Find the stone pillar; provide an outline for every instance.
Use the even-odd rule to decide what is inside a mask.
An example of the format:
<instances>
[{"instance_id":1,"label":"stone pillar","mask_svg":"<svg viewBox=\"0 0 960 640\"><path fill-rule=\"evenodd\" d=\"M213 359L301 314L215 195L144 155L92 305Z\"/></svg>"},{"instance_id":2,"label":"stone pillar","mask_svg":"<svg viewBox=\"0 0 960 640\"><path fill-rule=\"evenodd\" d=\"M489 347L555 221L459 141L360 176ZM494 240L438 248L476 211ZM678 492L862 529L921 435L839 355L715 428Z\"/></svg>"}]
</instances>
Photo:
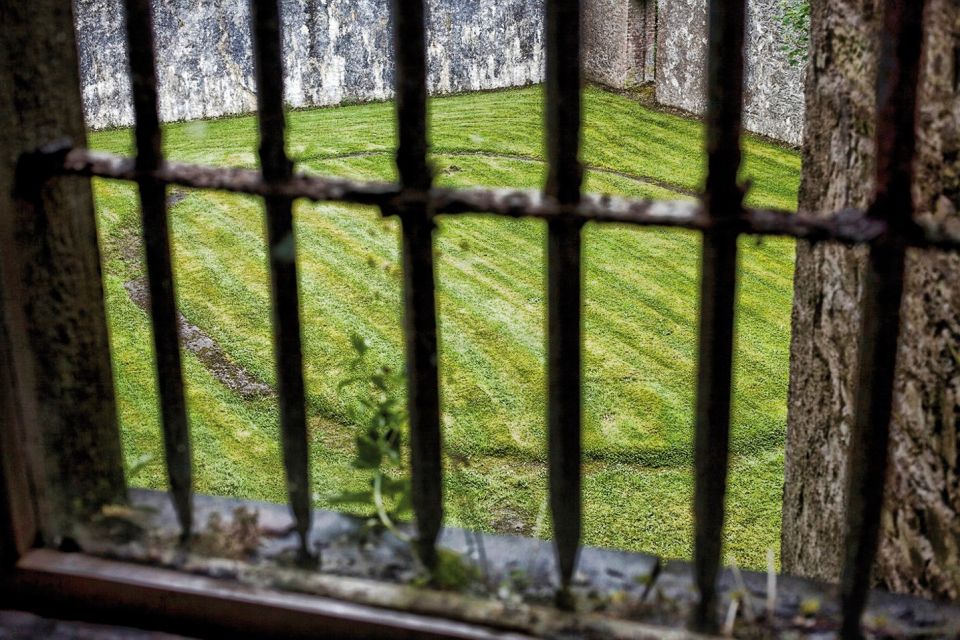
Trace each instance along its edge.
<instances>
[{"instance_id":1,"label":"stone pillar","mask_svg":"<svg viewBox=\"0 0 960 640\"><path fill-rule=\"evenodd\" d=\"M805 65L792 65L784 48L781 17L782 7L779 0L748 0L745 47L744 128L749 131L772 137L797 146L803 141ZM658 0L657 24L656 99L662 104L697 114L705 113L705 81L707 34L707 0Z\"/></svg>"},{"instance_id":2,"label":"stone pillar","mask_svg":"<svg viewBox=\"0 0 960 640\"><path fill-rule=\"evenodd\" d=\"M0 380L17 385L13 395L4 394L5 402L17 401L19 408L12 412L29 436L36 439L46 490L43 501L44 529L50 543L69 532L70 523L99 510L102 505L125 500L123 466L117 421L94 211L89 179L54 178L41 185L35 171L24 170L16 183L20 155L66 137L81 146L86 144L71 3L60 0L32 0L28 2L0 2L0 21L4 31L0 44L0 293L4 346L0 366L12 368ZM11 425L2 422L0 429L12 429Z\"/></svg>"},{"instance_id":3,"label":"stone pillar","mask_svg":"<svg viewBox=\"0 0 960 640\"><path fill-rule=\"evenodd\" d=\"M879 551L874 570L874 579L888 589L950 600L960 597L960 342L960 257L951 252L908 252L890 446L890 461ZM856 356L864 252L836 246L798 243L795 289L781 563L786 572L834 581L840 574L845 500L846 453L855 402ZM814 214L867 205L871 194L873 173L874 82L877 71L879 15L872 0L815 0L812 4L812 65L806 89L809 124L800 194L800 211ZM920 94L914 194L918 217L944 224L956 221L960 207L960 101L956 81L960 5L953 0L927 0Z\"/></svg>"},{"instance_id":4,"label":"stone pillar","mask_svg":"<svg viewBox=\"0 0 960 640\"><path fill-rule=\"evenodd\" d=\"M655 63L653 53L655 49L657 8L655 0L583 0L583 37L585 78L589 81L617 89L621 89L653 80Z\"/></svg>"}]
</instances>

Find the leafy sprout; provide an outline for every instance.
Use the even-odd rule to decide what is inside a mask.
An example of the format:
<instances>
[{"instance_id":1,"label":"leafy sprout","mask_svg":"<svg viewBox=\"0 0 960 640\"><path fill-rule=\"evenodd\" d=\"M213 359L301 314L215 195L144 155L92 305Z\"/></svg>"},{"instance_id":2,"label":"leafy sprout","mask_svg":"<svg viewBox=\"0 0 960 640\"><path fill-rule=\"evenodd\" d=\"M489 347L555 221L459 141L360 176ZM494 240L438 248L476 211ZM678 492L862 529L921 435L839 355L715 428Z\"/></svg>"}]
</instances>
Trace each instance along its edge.
<instances>
[{"instance_id":1,"label":"leafy sprout","mask_svg":"<svg viewBox=\"0 0 960 640\"><path fill-rule=\"evenodd\" d=\"M336 504L366 505L371 508L370 520L381 525L408 543L410 538L396 527L396 520L411 511L411 486L402 455L402 449L407 430L407 418L402 399L397 396L404 383L403 375L386 365L372 366L366 359L371 345L361 335L351 335L351 344L356 355L351 365L351 375L338 384L339 391L352 388L359 392L353 411L353 423L358 425L355 441L356 450L352 466L369 473L369 486L362 491L344 492L334 496L331 501Z\"/></svg>"},{"instance_id":2,"label":"leafy sprout","mask_svg":"<svg viewBox=\"0 0 960 640\"><path fill-rule=\"evenodd\" d=\"M152 465L156 461L152 453L144 453L132 460L124 460L125 476L128 482L134 480L143 473L146 468Z\"/></svg>"}]
</instances>

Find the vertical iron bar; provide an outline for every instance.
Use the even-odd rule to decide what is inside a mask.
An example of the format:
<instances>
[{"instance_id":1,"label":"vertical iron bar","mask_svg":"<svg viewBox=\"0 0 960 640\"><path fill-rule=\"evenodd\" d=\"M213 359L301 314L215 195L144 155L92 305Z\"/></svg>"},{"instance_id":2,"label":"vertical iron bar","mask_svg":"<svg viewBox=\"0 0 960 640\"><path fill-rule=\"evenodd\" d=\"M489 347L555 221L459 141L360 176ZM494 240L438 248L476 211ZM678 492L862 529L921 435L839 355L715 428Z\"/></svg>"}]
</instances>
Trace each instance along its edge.
<instances>
[{"instance_id":1,"label":"vertical iron bar","mask_svg":"<svg viewBox=\"0 0 960 640\"><path fill-rule=\"evenodd\" d=\"M721 559L724 507L728 464L734 323L737 276L737 236L736 223L742 212L743 193L736 180L741 159L740 144L743 86L743 52L745 0L711 0L709 7L709 43L708 48L706 136L708 171L703 201L707 214L716 226L703 234L695 444L695 577L700 596L690 623L695 630L709 632L716 631L716 581Z\"/></svg>"},{"instance_id":2,"label":"vertical iron bar","mask_svg":"<svg viewBox=\"0 0 960 640\"><path fill-rule=\"evenodd\" d=\"M573 605L569 588L577 562L582 526L581 487L581 380L582 318L581 221L562 215L549 222L547 233L548 345L548 398L547 411L550 503L553 516L553 531L561 583L557 604L569 609ZM547 197L573 209L580 200L582 169L578 159L581 120L580 0L549 0L546 4L546 140L549 168L545 190Z\"/></svg>"},{"instance_id":3,"label":"vertical iron bar","mask_svg":"<svg viewBox=\"0 0 960 640\"><path fill-rule=\"evenodd\" d=\"M420 558L429 569L436 566L435 544L442 521L442 487L441 442L437 347L437 332L432 235L434 226L432 213L424 203L432 181L431 172L427 163L427 107L425 10L424 0L393 0L392 6L396 32L394 39L396 59L396 103L398 126L397 166L402 189L401 202L396 212L400 215L403 239L404 306L411 458L412 498L418 531L417 547Z\"/></svg>"},{"instance_id":4,"label":"vertical iron bar","mask_svg":"<svg viewBox=\"0 0 960 640\"><path fill-rule=\"evenodd\" d=\"M171 254L165 185L148 177L138 181L142 216L143 238L150 295L150 303L156 358L160 407L162 416L167 470L173 504L185 539L190 536L192 525L192 475L190 435L186 412ZM136 123L137 168L142 171L152 171L163 165L162 138L159 122L151 6L149 0L126 0L127 37Z\"/></svg>"},{"instance_id":5,"label":"vertical iron bar","mask_svg":"<svg viewBox=\"0 0 960 640\"><path fill-rule=\"evenodd\" d=\"M888 231L871 245L864 287L862 326L860 336L856 412L850 439L847 466L847 514L844 563L841 584L843 621L842 636L847 639L861 638L860 621L867 598L872 567L878 543L888 456L888 448L906 249L906 233L912 223L913 207L911 190L916 139L916 110L922 41L923 0L893 0L886 2L877 79L876 181L874 199L867 214L887 223Z\"/></svg>"},{"instance_id":6,"label":"vertical iron bar","mask_svg":"<svg viewBox=\"0 0 960 640\"><path fill-rule=\"evenodd\" d=\"M309 447L306 420L295 236L293 225L292 200L280 197L265 197L272 303L272 325L278 390L282 447L288 494L300 545L301 560L306 561L311 558L308 541L311 519L311 496L309 476ZM291 178L293 167L285 152L285 126L280 8L277 0L252 0L251 4L260 142L259 153L263 177L267 182L279 183Z\"/></svg>"}]
</instances>

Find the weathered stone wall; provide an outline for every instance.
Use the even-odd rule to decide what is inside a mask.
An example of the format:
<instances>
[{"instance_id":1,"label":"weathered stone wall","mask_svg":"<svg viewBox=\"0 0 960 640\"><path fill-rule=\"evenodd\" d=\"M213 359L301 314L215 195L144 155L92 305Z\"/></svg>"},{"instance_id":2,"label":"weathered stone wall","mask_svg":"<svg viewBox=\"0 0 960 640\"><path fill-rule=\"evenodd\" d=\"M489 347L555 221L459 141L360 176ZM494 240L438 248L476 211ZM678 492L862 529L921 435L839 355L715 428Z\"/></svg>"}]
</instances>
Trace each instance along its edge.
<instances>
[{"instance_id":1,"label":"weathered stone wall","mask_svg":"<svg viewBox=\"0 0 960 640\"><path fill-rule=\"evenodd\" d=\"M744 121L748 130L799 145L803 137L805 101L804 96L805 67L792 65L783 49L782 26L780 18L780 0L749 0L747 5L746 44L746 63Z\"/></svg>"},{"instance_id":2,"label":"weathered stone wall","mask_svg":"<svg viewBox=\"0 0 960 640\"><path fill-rule=\"evenodd\" d=\"M583 17L584 75L587 80L615 88L622 88L634 84L654 81L654 42L656 38L657 22L656 0L585 0Z\"/></svg>"},{"instance_id":3,"label":"weathered stone wall","mask_svg":"<svg viewBox=\"0 0 960 640\"><path fill-rule=\"evenodd\" d=\"M632 65L628 50L628 0L587 0L583 6L582 32L584 76L587 80L622 89Z\"/></svg>"},{"instance_id":4,"label":"weathered stone wall","mask_svg":"<svg viewBox=\"0 0 960 640\"><path fill-rule=\"evenodd\" d=\"M706 0L585 0L583 24L585 78L616 88L656 80L657 101L696 113L704 113L704 72L706 41ZM301 107L386 99L392 96L393 58L388 0L357 0L347 3L328 0L283 0L286 97L290 106ZM247 3L234 0L154 0L161 118L166 121L213 117L254 111L255 101ZM543 77L543 0L429 0L429 87L434 94L497 88L540 82ZM780 46L779 0L748 0L746 129L798 144L803 136L802 69L790 66ZM131 124L133 119L126 68L122 0L74 0L85 112L88 127L101 128Z\"/></svg>"},{"instance_id":5,"label":"weathered stone wall","mask_svg":"<svg viewBox=\"0 0 960 640\"><path fill-rule=\"evenodd\" d=\"M706 0L658 0L658 15L656 89L656 98L658 102L694 113L703 113L705 109L705 85L704 87L707 35Z\"/></svg>"},{"instance_id":6,"label":"weathered stone wall","mask_svg":"<svg viewBox=\"0 0 960 640\"><path fill-rule=\"evenodd\" d=\"M328 0L283 0L286 99L292 107L319 106L390 98L394 74L389 0L354 0L345 3ZM161 118L166 121L212 117L254 111L256 103L249 29L248 3L235 0L154 0ZM540 82L543 76L543 0L430 0L428 35L429 85L434 94L496 88ZM122 0L74 0L86 122L92 129L128 125L133 121L128 81Z\"/></svg>"},{"instance_id":7,"label":"weathered stone wall","mask_svg":"<svg viewBox=\"0 0 960 640\"><path fill-rule=\"evenodd\" d=\"M804 104L803 90L805 69L790 64L782 48L779 0L747 0L744 125L746 129L794 144L800 144L803 136ZM705 111L705 74L707 33L706 0L658 0L658 37L656 83L656 98L660 103L700 114Z\"/></svg>"}]
</instances>

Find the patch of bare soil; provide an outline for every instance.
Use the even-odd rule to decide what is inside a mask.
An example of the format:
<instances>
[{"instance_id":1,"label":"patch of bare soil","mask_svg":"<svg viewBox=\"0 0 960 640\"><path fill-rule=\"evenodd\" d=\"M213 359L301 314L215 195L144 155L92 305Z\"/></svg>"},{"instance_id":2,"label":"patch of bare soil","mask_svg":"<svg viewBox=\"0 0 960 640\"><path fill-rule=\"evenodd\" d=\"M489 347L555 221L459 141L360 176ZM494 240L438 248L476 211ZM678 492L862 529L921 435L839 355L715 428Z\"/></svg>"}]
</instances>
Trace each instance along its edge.
<instances>
[{"instance_id":1,"label":"patch of bare soil","mask_svg":"<svg viewBox=\"0 0 960 640\"><path fill-rule=\"evenodd\" d=\"M180 340L184 348L196 355L201 362L222 384L245 399L251 399L275 396L273 389L231 359L215 340L198 327L190 322L178 311L177 315ZM138 234L132 230L127 230L113 248L129 269L131 274L143 274L142 255L142 242ZM145 312L150 313L150 294L146 276L141 275L125 282L124 287L132 301ZM172 207L187 197L187 193L178 189L171 189L168 193L168 206Z\"/></svg>"},{"instance_id":2,"label":"patch of bare soil","mask_svg":"<svg viewBox=\"0 0 960 640\"><path fill-rule=\"evenodd\" d=\"M274 392L270 386L258 380L241 366L231 360L216 341L195 325L191 324L182 314L178 312L178 324L181 344L189 351L195 354L204 366L223 384L232 391L247 399L273 396ZM138 306L149 314L150 294L145 277L125 282L124 286L130 298Z\"/></svg>"},{"instance_id":3,"label":"patch of bare soil","mask_svg":"<svg viewBox=\"0 0 960 640\"><path fill-rule=\"evenodd\" d=\"M524 519L522 514L508 505L495 510L491 524L493 528L497 533L501 534L521 536L529 536L533 534L534 527Z\"/></svg>"},{"instance_id":4,"label":"patch of bare soil","mask_svg":"<svg viewBox=\"0 0 960 640\"><path fill-rule=\"evenodd\" d=\"M186 191L180 189L172 188L168 190L167 197L167 201L168 207L172 207L185 199L188 195Z\"/></svg>"}]
</instances>

